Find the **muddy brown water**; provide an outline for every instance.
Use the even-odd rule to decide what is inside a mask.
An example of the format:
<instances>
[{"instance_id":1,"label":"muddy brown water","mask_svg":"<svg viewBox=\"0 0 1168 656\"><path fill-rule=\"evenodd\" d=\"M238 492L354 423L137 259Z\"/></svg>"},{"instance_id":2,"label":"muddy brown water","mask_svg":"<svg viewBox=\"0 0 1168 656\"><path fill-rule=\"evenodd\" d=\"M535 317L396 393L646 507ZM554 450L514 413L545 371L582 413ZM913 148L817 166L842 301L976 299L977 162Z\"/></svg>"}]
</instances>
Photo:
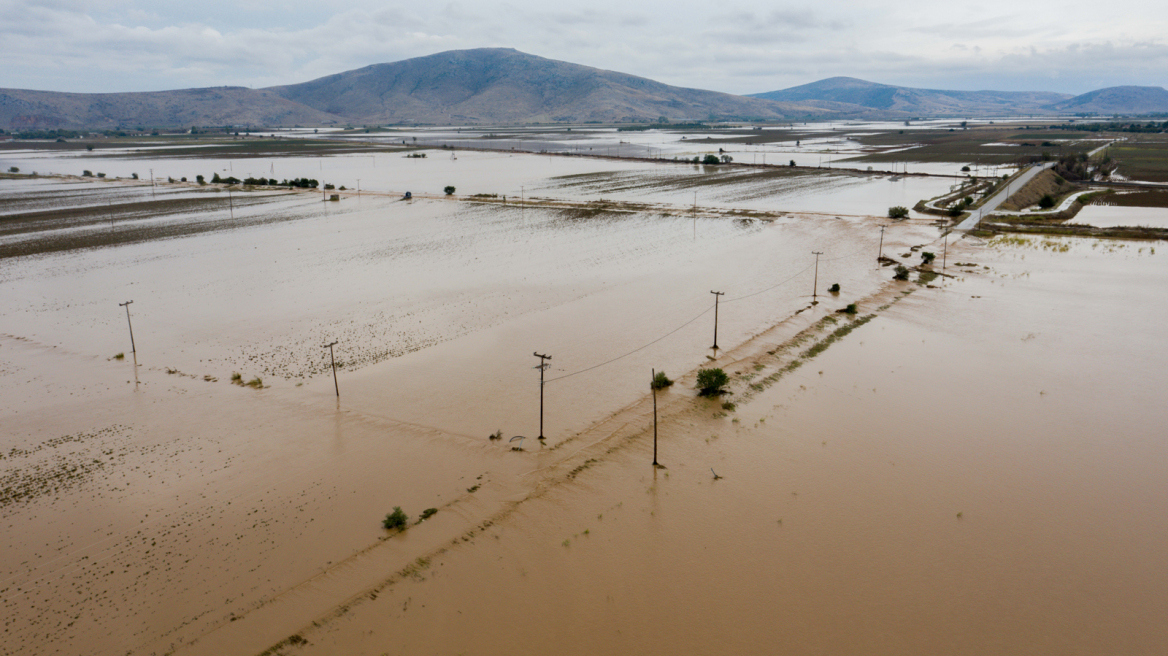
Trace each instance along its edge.
<instances>
[{"instance_id":1,"label":"muddy brown water","mask_svg":"<svg viewBox=\"0 0 1168 656\"><path fill-rule=\"evenodd\" d=\"M977 262L961 280L940 279L935 289L892 282L864 256L878 240L873 219L792 216L772 223L699 219L696 240L690 218L639 214L581 222L556 213L423 201L408 205L376 198L341 207L256 206L252 217L296 217L173 238L4 261L0 383L3 401L3 472L29 497L0 507L5 536L0 587L6 630L1 653L257 653L295 634L308 642L285 650L329 653L683 651L920 653L1155 652L1167 643L1159 618L1168 587L1155 558L1164 552L1164 357L1155 328L1168 318L1155 307L1133 322L1123 291L1163 289L1167 269L1142 243L1049 240L950 246L949 262ZM694 396L692 370L708 361L708 288L728 290L719 318L720 364L735 375L736 412ZM815 341L767 354L846 302L878 316L772 383L762 384ZM539 422L533 348L554 355L547 388L548 445L514 452L485 438L496 429L531 437ZM649 468L648 372L661 367L680 381L662 396L661 471ZM908 246L931 243L934 230L910 223L885 234L886 253L920 261ZM842 282L846 295L809 310L809 251L824 250L819 283ZM386 534L377 523L395 505L439 514L399 535ZM333 335L344 339L339 403L319 349ZM139 350L137 371L117 303L131 298ZM230 385L231 372L264 377L265 390Z\"/></svg>"}]
</instances>

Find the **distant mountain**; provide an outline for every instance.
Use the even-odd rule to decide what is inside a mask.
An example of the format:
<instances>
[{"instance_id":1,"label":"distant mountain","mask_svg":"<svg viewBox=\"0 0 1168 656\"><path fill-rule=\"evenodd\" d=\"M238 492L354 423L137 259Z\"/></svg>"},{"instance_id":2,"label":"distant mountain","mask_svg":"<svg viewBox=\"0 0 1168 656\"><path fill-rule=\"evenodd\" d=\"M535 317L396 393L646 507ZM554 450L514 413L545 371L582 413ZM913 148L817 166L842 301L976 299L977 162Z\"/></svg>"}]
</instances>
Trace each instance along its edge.
<instances>
[{"instance_id":1,"label":"distant mountain","mask_svg":"<svg viewBox=\"0 0 1168 656\"><path fill-rule=\"evenodd\" d=\"M939 115L971 115L1033 113L1048 113L1050 105L1070 99L1071 95L1045 92L962 91L921 89L881 84L850 77L836 77L779 91L754 94L750 97L777 101L813 104L823 102L847 103L871 109L916 116Z\"/></svg>"},{"instance_id":2,"label":"distant mountain","mask_svg":"<svg viewBox=\"0 0 1168 656\"><path fill-rule=\"evenodd\" d=\"M1103 114L1139 114L1168 112L1168 91L1161 87L1127 86L1118 86L1093 91L1050 105L1051 109L1062 112L1093 112Z\"/></svg>"},{"instance_id":3,"label":"distant mountain","mask_svg":"<svg viewBox=\"0 0 1168 656\"><path fill-rule=\"evenodd\" d=\"M342 119L286 99L271 91L234 87L219 87L156 92L88 94L8 89L0 89L0 129L76 129L83 128L106 129L122 126L160 127L222 125L320 125L338 122Z\"/></svg>"},{"instance_id":4,"label":"distant mountain","mask_svg":"<svg viewBox=\"0 0 1168 656\"><path fill-rule=\"evenodd\" d=\"M794 103L772 102L716 92L670 86L649 79L530 55L512 49L490 48L446 52L392 63L377 64L303 83L268 89L280 96L327 113L339 115L356 124L401 123L441 123L626 122L652 120L664 117L670 120L747 119L779 120L796 116L831 113L815 107Z\"/></svg>"}]
</instances>

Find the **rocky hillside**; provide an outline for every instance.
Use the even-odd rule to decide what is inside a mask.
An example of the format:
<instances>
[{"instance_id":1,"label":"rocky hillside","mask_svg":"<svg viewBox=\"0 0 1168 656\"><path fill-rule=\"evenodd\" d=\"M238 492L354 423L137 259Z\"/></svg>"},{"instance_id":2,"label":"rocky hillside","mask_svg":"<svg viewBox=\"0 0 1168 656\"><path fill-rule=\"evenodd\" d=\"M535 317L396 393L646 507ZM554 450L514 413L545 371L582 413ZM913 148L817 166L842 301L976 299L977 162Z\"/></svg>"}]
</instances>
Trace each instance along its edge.
<instances>
[{"instance_id":1,"label":"rocky hillside","mask_svg":"<svg viewBox=\"0 0 1168 656\"><path fill-rule=\"evenodd\" d=\"M234 87L219 87L157 92L90 94L4 89L0 89L0 128L12 130L33 129L109 129L121 126L161 127L222 125L327 125L343 119L286 99L271 91Z\"/></svg>"},{"instance_id":2,"label":"rocky hillside","mask_svg":"<svg viewBox=\"0 0 1168 656\"><path fill-rule=\"evenodd\" d=\"M1126 114L1168 113L1168 91L1161 87L1129 86L1119 86L1106 88L1086 93L1049 106L1055 111L1075 113Z\"/></svg>"},{"instance_id":3,"label":"rocky hillside","mask_svg":"<svg viewBox=\"0 0 1168 656\"><path fill-rule=\"evenodd\" d=\"M501 48L453 51L386 64L378 64L304 83L269 89L285 98L331 114L340 115L357 124L396 123L440 123L623 122L666 119L756 119L773 120L834 112L795 103L779 103L715 92L671 86L637 76L558 61Z\"/></svg>"},{"instance_id":4,"label":"rocky hillside","mask_svg":"<svg viewBox=\"0 0 1168 656\"><path fill-rule=\"evenodd\" d=\"M850 77L837 77L783 90L756 94L751 97L787 102L816 104L822 102L848 103L871 109L895 112L908 116L923 116L944 115L953 116L996 115L1030 113L1047 113L1049 105L1069 99L1070 95L1044 92L960 91L921 89L881 84Z\"/></svg>"}]
</instances>

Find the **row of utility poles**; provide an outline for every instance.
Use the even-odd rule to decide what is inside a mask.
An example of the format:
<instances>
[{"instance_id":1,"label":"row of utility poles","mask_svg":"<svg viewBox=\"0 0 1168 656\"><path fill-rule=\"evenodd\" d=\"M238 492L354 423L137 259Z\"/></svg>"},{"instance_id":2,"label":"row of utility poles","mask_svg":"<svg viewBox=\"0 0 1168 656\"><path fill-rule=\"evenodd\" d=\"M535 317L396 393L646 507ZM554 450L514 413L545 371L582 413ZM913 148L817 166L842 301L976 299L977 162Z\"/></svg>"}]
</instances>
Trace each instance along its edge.
<instances>
[{"instance_id":1,"label":"row of utility poles","mask_svg":"<svg viewBox=\"0 0 1168 656\"><path fill-rule=\"evenodd\" d=\"M550 367L551 355L533 352L534 357L539 358L540 362L535 368L540 371L540 404L539 435L537 439L542 442L547 439L544 434L544 423L546 372ZM653 466L660 467L657 456L658 426L655 379L656 371L652 369L651 388L653 399L654 429ZM720 348L717 343L718 317L720 298L726 292L710 290L710 293L715 296L714 337L712 349L716 352ZM339 399L339 384L337 379L334 348L339 342L333 341L322 347L329 349L331 368L334 380L334 390ZM813 282L813 304L817 304L818 264L819 258L825 252L811 251L815 258ZM136 360L136 346L134 340L129 305L135 301L130 300L118 305L125 307L132 348ZM883 235L888 226L880 225L881 232L878 250L878 262L883 259ZM947 232L943 254L943 271L947 258ZM518 436L511 440L525 438Z\"/></svg>"}]
</instances>

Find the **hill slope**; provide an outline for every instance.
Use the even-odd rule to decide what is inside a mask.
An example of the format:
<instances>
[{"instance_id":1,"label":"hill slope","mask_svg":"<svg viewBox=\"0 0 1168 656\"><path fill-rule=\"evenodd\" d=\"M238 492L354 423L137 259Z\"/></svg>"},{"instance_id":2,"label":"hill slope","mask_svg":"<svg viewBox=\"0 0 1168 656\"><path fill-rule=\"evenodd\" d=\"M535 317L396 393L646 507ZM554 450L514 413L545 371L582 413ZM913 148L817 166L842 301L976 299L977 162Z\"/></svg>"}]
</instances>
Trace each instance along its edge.
<instances>
[{"instance_id":1,"label":"hill slope","mask_svg":"<svg viewBox=\"0 0 1168 656\"><path fill-rule=\"evenodd\" d=\"M0 89L0 127L7 129L48 129L111 128L126 126L282 125L319 125L337 122L342 119L288 100L272 92L238 87L219 87L156 92L89 94L9 89Z\"/></svg>"},{"instance_id":2,"label":"hill slope","mask_svg":"<svg viewBox=\"0 0 1168 656\"><path fill-rule=\"evenodd\" d=\"M411 122L442 123L487 123L621 121L668 119L748 118L775 119L833 112L793 103L778 103L721 93L670 86L644 78L525 54L512 49L491 48L447 52L391 63L373 65L304 83L268 89L287 99L363 124Z\"/></svg>"},{"instance_id":3,"label":"hill slope","mask_svg":"<svg viewBox=\"0 0 1168 656\"><path fill-rule=\"evenodd\" d=\"M1119 86L1106 88L1086 93L1051 105L1050 109L1067 112L1085 112L1133 114L1158 113L1168 112L1168 91L1161 87L1127 86Z\"/></svg>"},{"instance_id":4,"label":"hill slope","mask_svg":"<svg viewBox=\"0 0 1168 656\"><path fill-rule=\"evenodd\" d=\"M1069 99L1070 95L1044 92L953 91L921 89L880 84L849 77L836 77L783 90L756 94L751 97L780 101L804 103L822 101L856 104L867 108L902 113L908 115L955 115L1033 113L1050 111L1046 106Z\"/></svg>"}]
</instances>

